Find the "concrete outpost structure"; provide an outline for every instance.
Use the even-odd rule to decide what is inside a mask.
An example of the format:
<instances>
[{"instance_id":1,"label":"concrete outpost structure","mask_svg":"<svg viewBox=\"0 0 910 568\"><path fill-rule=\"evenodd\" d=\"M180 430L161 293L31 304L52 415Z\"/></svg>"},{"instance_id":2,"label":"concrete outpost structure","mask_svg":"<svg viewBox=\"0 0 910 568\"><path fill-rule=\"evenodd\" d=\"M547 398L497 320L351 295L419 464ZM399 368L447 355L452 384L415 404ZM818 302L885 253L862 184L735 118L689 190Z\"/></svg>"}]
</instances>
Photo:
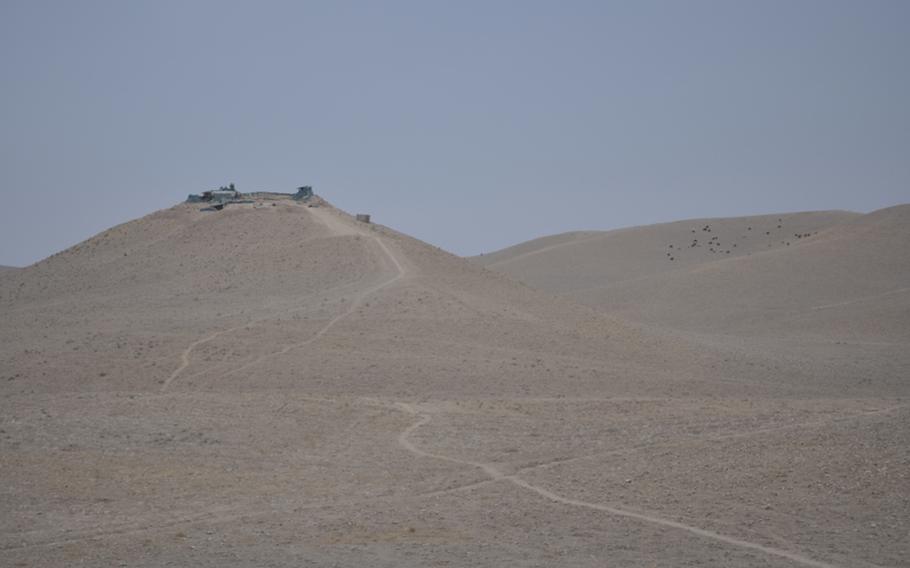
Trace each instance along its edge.
<instances>
[{"instance_id":1,"label":"concrete outpost structure","mask_svg":"<svg viewBox=\"0 0 910 568\"><path fill-rule=\"evenodd\" d=\"M258 192L242 193L236 189L233 183L226 187L222 186L217 190L204 191L200 194L189 194L186 203L208 203L211 209L220 210L227 204L253 203L255 199L270 198L288 198L299 201L307 201L315 195L311 186L302 186L298 188L296 193L264 192Z\"/></svg>"}]
</instances>

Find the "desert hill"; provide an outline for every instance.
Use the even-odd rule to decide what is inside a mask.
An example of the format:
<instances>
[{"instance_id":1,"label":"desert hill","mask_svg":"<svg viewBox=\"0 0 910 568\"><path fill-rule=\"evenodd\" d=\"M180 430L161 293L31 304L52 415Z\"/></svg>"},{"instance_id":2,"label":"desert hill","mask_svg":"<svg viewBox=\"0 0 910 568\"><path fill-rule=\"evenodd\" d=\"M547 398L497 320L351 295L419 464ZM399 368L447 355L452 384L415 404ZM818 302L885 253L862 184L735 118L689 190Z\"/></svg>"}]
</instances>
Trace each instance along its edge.
<instances>
[{"instance_id":1,"label":"desert hill","mask_svg":"<svg viewBox=\"0 0 910 568\"><path fill-rule=\"evenodd\" d=\"M697 267L705 264L782 248L800 242L803 235L816 236L817 232L858 217L856 213L832 211L715 219L697 219L607 231L592 231L568 233L539 238L492 253L471 258L479 264L509 275L539 288L561 293L606 286L668 272Z\"/></svg>"},{"instance_id":2,"label":"desert hill","mask_svg":"<svg viewBox=\"0 0 910 568\"><path fill-rule=\"evenodd\" d=\"M363 387L345 380L363 381L360 357L375 369L384 351L429 359L442 350L455 361L464 349L493 353L487 373L497 374L508 350L607 358L614 364L652 364L639 355L651 349L635 328L490 274L455 256L385 228L360 223L325 204L313 209L287 200L271 200L258 205L237 205L215 214L184 204L111 229L12 275L0 285L0 303L7 316L0 351L13 366L38 368L28 383L28 390L136 389L187 388L239 365L255 363L248 372L264 376L241 381L239 370L219 380L218 389L298 388L300 377L276 379L267 371L273 352L288 348L283 359L303 358L315 377L319 361L353 367L323 388L351 394ZM458 378L446 383L446 392L512 391L520 385L469 384L465 366L458 364ZM316 358L293 346L325 329L325 346L338 350L338 358ZM210 333L218 333L189 352L180 381L174 377L174 352ZM369 391L404 389L412 378L369 385ZM533 378L520 382L551 394L564 388ZM63 380L47 370L46 358L70 370ZM24 329L34 332L28 352L18 349ZM420 376L420 392L425 394L439 375ZM342 353L347 349L356 354L349 360ZM579 340L579 329L591 334ZM684 359L692 354L680 351L676 355Z\"/></svg>"},{"instance_id":3,"label":"desert hill","mask_svg":"<svg viewBox=\"0 0 910 568\"><path fill-rule=\"evenodd\" d=\"M897 565L909 555L908 434L906 356L896 351L888 366L842 354L828 360L716 341L613 308L617 315L527 286L380 225L362 223L316 198L311 205L275 198L203 212L197 204L183 204L125 223L0 280L0 557L10 565L319 565L501 565L646 566L662 565L817 566ZM781 219L789 231L808 234L793 249L864 231L900 245L903 234L889 215L876 219L836 212ZM599 238L588 232L518 249L514 265ZM715 264L679 256L679 263L662 258L637 276L666 278L684 265L694 269ZM741 244L723 262L746 261L788 248ZM901 277L871 261L881 288ZM653 242L685 243L682 224ZM710 227L729 243L739 225ZM600 284L592 271L585 285Z\"/></svg>"},{"instance_id":4,"label":"desert hill","mask_svg":"<svg viewBox=\"0 0 910 568\"><path fill-rule=\"evenodd\" d=\"M678 328L751 334L782 335L873 342L910 342L910 216L910 206L875 212L829 229L786 248L700 267L694 270L668 272L651 279L620 283L613 290L592 288L575 292L575 298L630 317L635 313L652 322L661 321Z\"/></svg>"},{"instance_id":5,"label":"desert hill","mask_svg":"<svg viewBox=\"0 0 910 568\"><path fill-rule=\"evenodd\" d=\"M702 219L598 233L588 233L581 239L559 236L527 243L472 260L532 286L599 309L605 314L684 336L703 345L719 346L768 361L781 361L831 377L844 373L864 382L868 376L885 377L894 385L903 384L910 371L905 353L910 334L910 206L904 205L869 213L819 212L722 219Z\"/></svg>"},{"instance_id":6,"label":"desert hill","mask_svg":"<svg viewBox=\"0 0 910 568\"><path fill-rule=\"evenodd\" d=\"M786 335L860 341L908 341L910 330L910 206L900 206L862 215L837 212L805 213L729 219L697 220L599 233L578 241L566 241L558 246L523 246L476 258L479 263L541 289L555 292L627 319L703 333Z\"/></svg>"}]
</instances>

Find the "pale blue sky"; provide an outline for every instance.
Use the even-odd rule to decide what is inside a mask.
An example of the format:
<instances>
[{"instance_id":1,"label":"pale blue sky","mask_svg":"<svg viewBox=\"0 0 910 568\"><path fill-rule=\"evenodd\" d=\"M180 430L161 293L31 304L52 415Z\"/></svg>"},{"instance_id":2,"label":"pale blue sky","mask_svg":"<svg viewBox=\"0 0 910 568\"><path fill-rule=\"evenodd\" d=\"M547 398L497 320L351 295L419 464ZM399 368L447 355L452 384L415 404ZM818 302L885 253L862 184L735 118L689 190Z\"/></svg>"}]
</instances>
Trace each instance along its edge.
<instances>
[{"instance_id":1,"label":"pale blue sky","mask_svg":"<svg viewBox=\"0 0 910 568\"><path fill-rule=\"evenodd\" d=\"M240 189L288 190L305 183L343 209L372 213L378 221L461 255L489 251L540 235L578 229L602 229L694 217L837 208L867 211L910 200L910 1L561 1L269 2L0 0L0 264L26 265L115 224L176 203L191 193L234 181Z\"/></svg>"}]
</instances>

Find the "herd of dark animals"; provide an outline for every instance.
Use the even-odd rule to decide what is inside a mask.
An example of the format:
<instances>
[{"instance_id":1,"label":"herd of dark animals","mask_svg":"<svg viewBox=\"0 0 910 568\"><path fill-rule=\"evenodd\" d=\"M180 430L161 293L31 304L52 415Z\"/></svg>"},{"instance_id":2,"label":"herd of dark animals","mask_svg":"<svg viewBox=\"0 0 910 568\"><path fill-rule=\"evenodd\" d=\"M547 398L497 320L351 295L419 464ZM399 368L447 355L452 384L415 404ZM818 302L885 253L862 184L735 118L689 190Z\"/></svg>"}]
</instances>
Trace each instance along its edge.
<instances>
[{"instance_id":1,"label":"herd of dark animals","mask_svg":"<svg viewBox=\"0 0 910 568\"><path fill-rule=\"evenodd\" d=\"M705 243L700 242L697 237L693 237L691 241L686 248L690 249L707 247L708 251L713 254L731 254L733 248L738 248L735 242L728 248L723 247L718 236L713 236ZM666 253L669 261L675 261L677 257L683 249L681 247L671 244L667 246L670 251ZM811 233L794 233L794 239L800 239L807 238L818 232ZM709 223L700 228L701 232L710 233L713 231ZM783 225L782 218L777 218L776 230L783 230ZM791 241L784 240L780 243L786 246L791 246ZM750 232L754 229L749 225L745 231ZM765 236L771 236L771 231L765 231ZM691 229L691 233L697 234L698 229ZM740 236L741 239L745 239L749 236L746 234ZM772 243L768 243L768 248L772 247Z\"/></svg>"}]
</instances>

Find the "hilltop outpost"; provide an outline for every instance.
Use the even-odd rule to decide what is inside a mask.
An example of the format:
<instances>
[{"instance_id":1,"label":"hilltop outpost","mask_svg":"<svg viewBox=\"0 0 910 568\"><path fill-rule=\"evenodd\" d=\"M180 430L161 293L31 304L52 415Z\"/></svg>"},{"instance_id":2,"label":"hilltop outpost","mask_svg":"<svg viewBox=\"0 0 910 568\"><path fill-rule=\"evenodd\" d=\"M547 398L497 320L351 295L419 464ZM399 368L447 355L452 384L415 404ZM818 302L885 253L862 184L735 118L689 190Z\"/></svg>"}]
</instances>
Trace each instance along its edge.
<instances>
[{"instance_id":1,"label":"hilltop outpost","mask_svg":"<svg viewBox=\"0 0 910 568\"><path fill-rule=\"evenodd\" d=\"M257 192L243 193L237 190L231 182L228 186L222 186L215 190L204 191L200 194L189 194L186 203L209 203L212 209L221 210L224 206L229 204L252 203L257 199L270 198L275 199L288 198L298 201L308 201L315 195L311 186L299 186L296 193L266 192Z\"/></svg>"}]
</instances>

